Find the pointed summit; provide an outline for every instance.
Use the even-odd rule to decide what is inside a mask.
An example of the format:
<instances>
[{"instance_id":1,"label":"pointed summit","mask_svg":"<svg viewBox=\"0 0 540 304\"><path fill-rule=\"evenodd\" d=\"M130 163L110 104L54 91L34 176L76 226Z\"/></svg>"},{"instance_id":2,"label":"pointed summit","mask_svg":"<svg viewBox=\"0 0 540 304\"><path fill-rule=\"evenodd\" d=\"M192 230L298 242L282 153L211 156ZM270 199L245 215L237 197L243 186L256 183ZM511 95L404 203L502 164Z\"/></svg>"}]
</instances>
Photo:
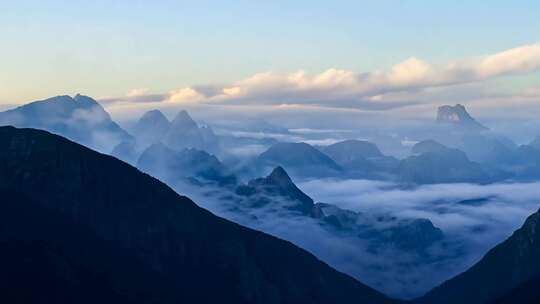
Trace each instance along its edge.
<instances>
[{"instance_id":1,"label":"pointed summit","mask_svg":"<svg viewBox=\"0 0 540 304\"><path fill-rule=\"evenodd\" d=\"M181 110L177 115L171 123L170 129L168 133L165 138L165 143L172 148L177 150L181 150L186 148L190 148L205 149L205 144L203 136L197 124L185 110Z\"/></svg>"},{"instance_id":2,"label":"pointed summit","mask_svg":"<svg viewBox=\"0 0 540 304\"><path fill-rule=\"evenodd\" d=\"M277 184L278 185L285 186L289 186L293 183L291 179L287 173L281 166L277 166L271 173L267 178L269 180Z\"/></svg>"},{"instance_id":3,"label":"pointed summit","mask_svg":"<svg viewBox=\"0 0 540 304\"><path fill-rule=\"evenodd\" d=\"M152 124L161 123L165 123L163 122L169 123L168 119L165 116L160 110L154 109L156 110L151 110L144 113L142 117L139 120L139 122L152 123Z\"/></svg>"},{"instance_id":4,"label":"pointed summit","mask_svg":"<svg viewBox=\"0 0 540 304\"><path fill-rule=\"evenodd\" d=\"M464 106L460 104L457 104L454 106L445 105L438 108L437 119L435 120L439 123L442 123L456 126L465 129L475 131L479 131L490 130L478 122L469 114Z\"/></svg>"},{"instance_id":5,"label":"pointed summit","mask_svg":"<svg viewBox=\"0 0 540 304\"><path fill-rule=\"evenodd\" d=\"M163 138L165 134L169 131L171 124L161 111L157 110L152 110L147 112L140 118L135 126L134 125L133 132L134 134L141 143L146 144L150 144L160 142Z\"/></svg>"},{"instance_id":6,"label":"pointed summit","mask_svg":"<svg viewBox=\"0 0 540 304\"><path fill-rule=\"evenodd\" d=\"M172 122L173 127L178 128L176 127L185 128L198 128L197 124L192 118L186 110L181 110L177 115Z\"/></svg>"},{"instance_id":7,"label":"pointed summit","mask_svg":"<svg viewBox=\"0 0 540 304\"><path fill-rule=\"evenodd\" d=\"M267 177L254 179L248 183L248 186L254 189L258 189L260 191L274 195L276 194L301 203L294 209L296 209L308 215L312 210L314 205L314 201L297 187L284 169L280 166L277 166Z\"/></svg>"}]
</instances>

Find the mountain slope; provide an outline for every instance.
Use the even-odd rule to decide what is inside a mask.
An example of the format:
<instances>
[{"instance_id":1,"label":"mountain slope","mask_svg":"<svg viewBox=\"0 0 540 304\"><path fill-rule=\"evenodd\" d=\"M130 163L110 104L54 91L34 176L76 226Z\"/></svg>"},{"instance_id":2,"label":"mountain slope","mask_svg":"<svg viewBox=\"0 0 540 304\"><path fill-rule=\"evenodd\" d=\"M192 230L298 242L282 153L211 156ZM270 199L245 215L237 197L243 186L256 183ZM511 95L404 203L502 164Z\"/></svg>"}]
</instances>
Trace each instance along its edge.
<instances>
[{"instance_id":1,"label":"mountain slope","mask_svg":"<svg viewBox=\"0 0 540 304\"><path fill-rule=\"evenodd\" d=\"M449 303L487 303L496 300L521 285L540 276L540 233L538 229L540 224L540 212L536 212L527 218L523 226L517 230L506 240L492 249L477 263L468 270L437 287L420 299L419 303L436 303L440 304ZM523 291L536 292L536 288L532 290L525 285ZM526 297L523 294L519 296Z\"/></svg>"},{"instance_id":2,"label":"mountain slope","mask_svg":"<svg viewBox=\"0 0 540 304\"><path fill-rule=\"evenodd\" d=\"M190 200L177 194L161 182L112 157L100 154L60 137L43 131L2 127L0 131L0 185L67 220L88 229L100 239L125 252L129 252L132 258L139 261L150 270L146 278L148 282L163 280L173 286L171 297L176 301L206 303L214 302L243 303L385 303L393 302L379 293L345 275L334 270L305 251L285 241L238 225L217 217L197 206ZM24 248L19 248L11 255L15 264L24 262L19 258L24 252ZM0 203L1 213L8 212L6 201ZM130 284L125 288L132 293L137 289L137 284ZM38 292L31 286L27 286L26 293ZM98 248L87 247L91 253L98 252ZM50 290L44 290L41 295L47 297ZM4 228L2 234L10 232Z\"/></svg>"}]
</instances>

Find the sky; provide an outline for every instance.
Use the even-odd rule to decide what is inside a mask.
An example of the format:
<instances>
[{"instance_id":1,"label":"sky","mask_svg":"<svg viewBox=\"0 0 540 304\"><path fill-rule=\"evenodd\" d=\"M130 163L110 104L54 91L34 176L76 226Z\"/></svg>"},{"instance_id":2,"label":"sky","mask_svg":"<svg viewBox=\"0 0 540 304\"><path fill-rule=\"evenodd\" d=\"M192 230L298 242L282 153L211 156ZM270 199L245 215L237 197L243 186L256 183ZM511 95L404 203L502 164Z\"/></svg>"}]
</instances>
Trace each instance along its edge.
<instances>
[{"instance_id":1,"label":"sky","mask_svg":"<svg viewBox=\"0 0 540 304\"><path fill-rule=\"evenodd\" d=\"M111 111L121 112L130 104L141 102L204 103L270 107L287 105L368 110L381 110L437 102L458 102L469 104L481 99L484 107L494 108L508 100L534 106L540 91L540 17L540 2L531 0L503 1L494 0L460 1L381 0L373 1L91 1L22 1L0 1L0 105L17 104L58 95L82 93L103 100ZM486 59L511 50L518 50L505 57L486 63ZM520 115L530 115L532 111L523 111Z\"/></svg>"}]
</instances>

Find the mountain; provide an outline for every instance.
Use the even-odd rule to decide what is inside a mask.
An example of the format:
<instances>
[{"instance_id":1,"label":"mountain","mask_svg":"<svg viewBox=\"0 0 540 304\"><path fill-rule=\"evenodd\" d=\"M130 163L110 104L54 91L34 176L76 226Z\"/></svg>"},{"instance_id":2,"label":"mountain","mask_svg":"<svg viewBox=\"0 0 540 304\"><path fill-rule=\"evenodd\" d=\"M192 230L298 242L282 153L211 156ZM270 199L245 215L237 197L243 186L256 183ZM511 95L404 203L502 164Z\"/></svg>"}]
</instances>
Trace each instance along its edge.
<instances>
[{"instance_id":1,"label":"mountain","mask_svg":"<svg viewBox=\"0 0 540 304\"><path fill-rule=\"evenodd\" d=\"M477 162L490 165L499 166L511 164L515 161L515 149L517 148L514 143L503 138L495 136L490 136L486 134L467 134L461 138L461 141L458 146L459 149L465 152L470 159Z\"/></svg>"},{"instance_id":2,"label":"mountain","mask_svg":"<svg viewBox=\"0 0 540 304\"><path fill-rule=\"evenodd\" d=\"M207 151L212 153L217 152L218 146L218 139L211 128L208 126L203 126L199 127L197 123L193 120L187 111L181 110L171 123L169 129L164 135L163 142L171 148L179 151L186 148L193 148Z\"/></svg>"},{"instance_id":3,"label":"mountain","mask_svg":"<svg viewBox=\"0 0 540 304\"><path fill-rule=\"evenodd\" d=\"M341 172L342 168L329 157L310 145L305 143L279 143L274 145L257 157L256 164L259 168L273 168L279 166L283 167L289 172L296 176L318 177L331 176L335 175Z\"/></svg>"},{"instance_id":4,"label":"mountain","mask_svg":"<svg viewBox=\"0 0 540 304\"><path fill-rule=\"evenodd\" d=\"M45 298L48 303L151 303L157 302L168 303L172 302L170 290L174 287L168 282L160 278L160 274L134 257L130 251L112 244L81 223L63 215L55 210L43 206L37 200L33 200L23 193L1 186L0 191L2 202L0 208L0 286L0 300L4 303L43 303Z\"/></svg>"},{"instance_id":5,"label":"mountain","mask_svg":"<svg viewBox=\"0 0 540 304\"><path fill-rule=\"evenodd\" d=\"M290 208L309 215L313 211L314 204L313 200L299 189L293 182L283 168L278 166L267 177L254 179L246 185L242 185L237 188L236 193L240 195L247 196L257 195L258 202L252 205L259 205L264 204L264 201L261 202L261 195L266 195L272 197L283 197L295 204Z\"/></svg>"},{"instance_id":6,"label":"mountain","mask_svg":"<svg viewBox=\"0 0 540 304\"><path fill-rule=\"evenodd\" d=\"M16 274L16 269L32 272L34 267L41 277L29 277L26 281L16 276L17 294L13 295L22 303L25 297L57 300L62 303L76 297L77 302L90 302L92 297L97 302L125 302L156 303L215 303L394 303L390 299L321 262L312 255L290 243L222 219L199 207L187 197L180 196L163 183L112 157L100 154L58 136L38 130L1 127L0 132L0 182L2 193L8 193L10 199L0 203L2 218L11 218L22 231L15 230L1 222L0 239L10 241L1 243L3 285L7 283L5 269ZM82 293L66 291L65 286L77 286ZM7 294L1 293L2 302L15 302ZM27 234L30 242L20 241L18 234ZM58 289L42 288L41 280ZM80 243L75 243L83 228L89 235L81 235ZM162 292L156 291L152 286L157 285L166 289ZM40 226L49 223L59 223L56 227ZM50 242L49 237L59 238L58 242ZM145 298L145 291L149 291L152 299Z\"/></svg>"},{"instance_id":7,"label":"mountain","mask_svg":"<svg viewBox=\"0 0 540 304\"><path fill-rule=\"evenodd\" d=\"M517 304L515 303L524 304L535 304L540 303L540 291L537 286L540 286L540 276L533 279L527 281L521 284L504 295L491 302L493 304Z\"/></svg>"},{"instance_id":8,"label":"mountain","mask_svg":"<svg viewBox=\"0 0 540 304\"><path fill-rule=\"evenodd\" d=\"M431 152L437 152L441 150L447 149L447 147L441 144L434 140L425 140L417 143L412 147L411 152L413 154L421 154Z\"/></svg>"},{"instance_id":9,"label":"mountain","mask_svg":"<svg viewBox=\"0 0 540 304\"><path fill-rule=\"evenodd\" d=\"M357 177L381 178L383 173L388 173L392 170L399 164L398 160L393 157L385 156L378 148L375 144L366 141L356 140L346 140L321 148L321 151L327 155L339 165L346 170L348 174Z\"/></svg>"},{"instance_id":10,"label":"mountain","mask_svg":"<svg viewBox=\"0 0 540 304\"><path fill-rule=\"evenodd\" d=\"M446 148L438 150L411 156L401 161L398 170L398 174L401 181L419 184L444 183L460 182L483 183L491 181L491 177L484 170L480 164L470 161L464 152L456 149Z\"/></svg>"},{"instance_id":11,"label":"mountain","mask_svg":"<svg viewBox=\"0 0 540 304\"><path fill-rule=\"evenodd\" d=\"M237 183L235 176L230 174L223 164L214 156L204 151L193 149L185 149L181 151L175 151L160 143L152 145L142 153L137 162L137 167L143 171L152 174L173 185L182 179L191 178L214 182L224 185Z\"/></svg>"},{"instance_id":12,"label":"mountain","mask_svg":"<svg viewBox=\"0 0 540 304\"><path fill-rule=\"evenodd\" d=\"M133 128L132 134L136 137L138 141L146 145L160 142L164 136L169 130L171 126L171 122L167 119L161 111L157 110L152 110L143 114L143 115L137 122Z\"/></svg>"},{"instance_id":13,"label":"mountain","mask_svg":"<svg viewBox=\"0 0 540 304\"><path fill-rule=\"evenodd\" d=\"M490 130L478 122L469 114L463 105L457 104L454 106L445 105L438 108L437 116L436 120L438 123L450 125L457 127L462 130L473 131L479 131Z\"/></svg>"},{"instance_id":14,"label":"mountain","mask_svg":"<svg viewBox=\"0 0 540 304\"><path fill-rule=\"evenodd\" d=\"M538 285L532 288L531 284L538 281L540 274L540 232L539 228L540 222L540 212L536 212L527 218L522 227L514 232L509 238L492 249L477 263L461 274L445 282L428 293L420 299L418 303L435 303L439 304L452 303L479 303L502 302L509 299L508 303L538 303L536 302L523 302L516 300L520 297L524 299L539 297ZM517 295L512 300L507 297L512 294Z\"/></svg>"},{"instance_id":15,"label":"mountain","mask_svg":"<svg viewBox=\"0 0 540 304\"><path fill-rule=\"evenodd\" d=\"M89 97L80 95L74 97L66 96L60 96L54 97L44 100L34 102L0 113L0 125L12 125L18 127L25 127L43 129L66 137L81 144L106 152L110 152L117 144L123 141L128 141L133 138L112 120L109 114L104 110L102 106L93 99Z\"/></svg>"},{"instance_id":16,"label":"mountain","mask_svg":"<svg viewBox=\"0 0 540 304\"><path fill-rule=\"evenodd\" d=\"M193 148L204 149L204 141L201 133L197 124L186 111L180 111L177 115L172 122L169 130L165 137L165 143L172 148L176 150L181 150L187 148Z\"/></svg>"},{"instance_id":17,"label":"mountain","mask_svg":"<svg viewBox=\"0 0 540 304\"><path fill-rule=\"evenodd\" d=\"M367 141L355 140L346 140L322 148L322 151L329 156L334 160L339 163L350 163L355 161L360 158L363 159L369 158L380 157L384 156L375 144L371 143Z\"/></svg>"}]
</instances>

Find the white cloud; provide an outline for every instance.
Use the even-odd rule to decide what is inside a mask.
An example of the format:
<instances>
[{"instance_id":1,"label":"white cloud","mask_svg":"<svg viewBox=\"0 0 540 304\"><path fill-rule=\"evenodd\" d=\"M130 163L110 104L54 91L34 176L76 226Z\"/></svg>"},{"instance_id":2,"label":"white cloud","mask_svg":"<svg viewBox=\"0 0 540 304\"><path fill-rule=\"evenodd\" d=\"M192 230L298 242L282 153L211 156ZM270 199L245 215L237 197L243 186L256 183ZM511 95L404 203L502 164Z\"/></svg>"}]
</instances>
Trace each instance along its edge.
<instances>
[{"instance_id":1,"label":"white cloud","mask_svg":"<svg viewBox=\"0 0 540 304\"><path fill-rule=\"evenodd\" d=\"M194 89L192 88L181 88L181 89L170 91L166 101L180 103L191 103L201 101L205 99L205 96Z\"/></svg>"},{"instance_id":2,"label":"white cloud","mask_svg":"<svg viewBox=\"0 0 540 304\"><path fill-rule=\"evenodd\" d=\"M147 95L148 91L148 89L146 88L136 88L129 91L126 96L129 97L137 97Z\"/></svg>"},{"instance_id":3,"label":"white cloud","mask_svg":"<svg viewBox=\"0 0 540 304\"><path fill-rule=\"evenodd\" d=\"M448 102L458 102L467 104L467 99L482 98L486 90L478 84L488 84L498 77L510 75L525 75L540 70L540 43L536 43L473 59L459 60L445 64L434 64L412 57L394 65L387 70L358 73L348 70L331 68L320 73L311 74L301 70L290 73L264 72L224 85L207 85L199 87L184 87L162 94L148 94L146 89L134 89L124 97L109 100L115 102L135 103L146 102L174 104L245 105L259 106L266 105L296 105L335 108L352 108L369 110L378 109L387 109L417 104ZM522 93L520 96L530 98Z\"/></svg>"}]
</instances>

